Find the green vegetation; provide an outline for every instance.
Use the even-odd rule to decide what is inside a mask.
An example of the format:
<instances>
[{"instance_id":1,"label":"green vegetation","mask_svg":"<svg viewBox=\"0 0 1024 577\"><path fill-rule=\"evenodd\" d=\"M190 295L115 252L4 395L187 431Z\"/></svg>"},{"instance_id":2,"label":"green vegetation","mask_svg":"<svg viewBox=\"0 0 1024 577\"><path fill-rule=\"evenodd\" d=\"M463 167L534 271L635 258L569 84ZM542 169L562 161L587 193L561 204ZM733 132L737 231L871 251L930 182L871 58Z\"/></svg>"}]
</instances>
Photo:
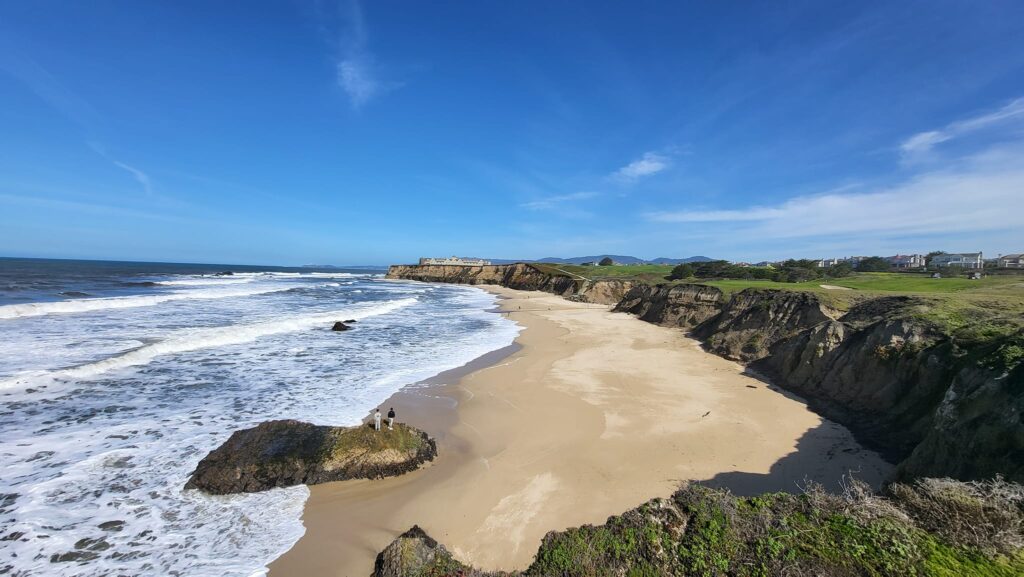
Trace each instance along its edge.
<instances>
[{"instance_id":1,"label":"green vegetation","mask_svg":"<svg viewBox=\"0 0 1024 577\"><path fill-rule=\"evenodd\" d=\"M532 565L519 576L718 576L754 577L909 576L926 577L979 576L1008 577L1024 574L1024 487L999 480L983 483L965 483L943 479L924 479L912 485L894 485L885 497L872 493L861 483L850 480L844 495L829 494L813 484L801 495L774 493L747 498L697 485L684 486L669 499L656 499L598 526L584 526L546 535ZM498 574L477 571L456 562L442 547L424 566L415 567L403 562L404 574L430 576L455 574L489 576Z\"/></svg>"},{"instance_id":2,"label":"green vegetation","mask_svg":"<svg viewBox=\"0 0 1024 577\"><path fill-rule=\"evenodd\" d=\"M331 457L341 457L354 451L365 452L379 452L391 449L397 450L402 452L413 451L423 448L427 442L418 432L401 423L396 423L393 430L388 430L385 423L381 431L375 431L371 425L367 425L350 428L337 428L328 433L331 437L329 443L324 443L324 450L329 452Z\"/></svg>"}]
</instances>

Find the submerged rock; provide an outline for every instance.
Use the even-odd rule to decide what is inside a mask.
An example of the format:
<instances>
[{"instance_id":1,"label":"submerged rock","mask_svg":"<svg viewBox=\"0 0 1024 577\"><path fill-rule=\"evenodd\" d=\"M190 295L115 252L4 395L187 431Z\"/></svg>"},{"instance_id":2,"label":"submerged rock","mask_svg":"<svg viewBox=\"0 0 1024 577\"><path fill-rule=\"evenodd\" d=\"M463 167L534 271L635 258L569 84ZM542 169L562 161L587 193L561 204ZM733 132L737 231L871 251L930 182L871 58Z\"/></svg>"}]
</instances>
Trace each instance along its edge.
<instances>
[{"instance_id":1,"label":"submerged rock","mask_svg":"<svg viewBox=\"0 0 1024 577\"><path fill-rule=\"evenodd\" d=\"M350 321L343 322L341 321L336 321L332 327L331 331L346 331L351 329L351 327L347 326L346 322L352 322Z\"/></svg>"},{"instance_id":2,"label":"submerged rock","mask_svg":"<svg viewBox=\"0 0 1024 577\"><path fill-rule=\"evenodd\" d=\"M258 491L301 484L313 484L359 478L372 479L400 475L413 470L436 457L436 444L424 432L397 422L392 430L373 431L372 427L362 426L352 428L321 426L294 420L267 421L253 428L237 431L221 446L208 454L198 465L186 485L185 489L199 489L212 494L223 494Z\"/></svg>"}]
</instances>

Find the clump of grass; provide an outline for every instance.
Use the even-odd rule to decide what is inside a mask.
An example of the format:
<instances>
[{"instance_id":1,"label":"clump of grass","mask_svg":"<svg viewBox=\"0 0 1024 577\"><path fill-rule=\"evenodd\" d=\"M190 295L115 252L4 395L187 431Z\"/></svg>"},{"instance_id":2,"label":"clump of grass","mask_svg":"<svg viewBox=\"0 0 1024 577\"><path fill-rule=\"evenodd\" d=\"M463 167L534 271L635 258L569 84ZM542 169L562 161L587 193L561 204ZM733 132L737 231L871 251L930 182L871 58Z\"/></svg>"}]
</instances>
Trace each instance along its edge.
<instances>
[{"instance_id":1,"label":"clump of grass","mask_svg":"<svg viewBox=\"0 0 1024 577\"><path fill-rule=\"evenodd\" d=\"M920 479L912 485L894 484L887 489L901 509L906 512L918 527L937 535L952 545L975 549L990 554L1013 555L1024 546L1024 487L997 478L991 481L963 482L946 479Z\"/></svg>"}]
</instances>

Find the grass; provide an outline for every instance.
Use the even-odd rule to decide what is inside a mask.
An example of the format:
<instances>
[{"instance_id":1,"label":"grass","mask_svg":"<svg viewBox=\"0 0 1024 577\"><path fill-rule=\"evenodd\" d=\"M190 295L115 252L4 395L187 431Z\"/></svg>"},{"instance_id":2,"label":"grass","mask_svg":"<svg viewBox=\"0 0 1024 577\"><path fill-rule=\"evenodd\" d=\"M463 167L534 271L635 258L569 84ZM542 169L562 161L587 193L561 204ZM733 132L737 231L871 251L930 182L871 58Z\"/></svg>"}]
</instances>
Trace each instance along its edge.
<instances>
[{"instance_id":1,"label":"grass","mask_svg":"<svg viewBox=\"0 0 1024 577\"><path fill-rule=\"evenodd\" d=\"M749 279L720 279L714 280L690 279L671 282L700 284L717 288L727 297L746 289L768 289L817 293L823 303L839 311L847 310L856 303L875 298L898 295L919 297L918 303L911 312L917 318L931 322L948 334L960 334L968 341L1000 338L1024 329L1024 275L996 275L973 281L964 277L932 278L928 273L855 273L847 277L818 279L797 283L791 283ZM665 282L673 267L669 265L633 265L590 266L541 264L536 266L548 274L581 277L591 280L614 279L631 280L656 284ZM822 285L838 286L849 290L826 289Z\"/></svg>"},{"instance_id":2,"label":"grass","mask_svg":"<svg viewBox=\"0 0 1024 577\"><path fill-rule=\"evenodd\" d=\"M426 442L418 432L401 423L396 423L393 430L388 430L386 420L382 425L382 431L374 431L372 424L352 428L336 429L332 432L332 442L324 445L333 457L344 455L354 450L373 452L378 452L392 449L404 452L423 448Z\"/></svg>"}]
</instances>

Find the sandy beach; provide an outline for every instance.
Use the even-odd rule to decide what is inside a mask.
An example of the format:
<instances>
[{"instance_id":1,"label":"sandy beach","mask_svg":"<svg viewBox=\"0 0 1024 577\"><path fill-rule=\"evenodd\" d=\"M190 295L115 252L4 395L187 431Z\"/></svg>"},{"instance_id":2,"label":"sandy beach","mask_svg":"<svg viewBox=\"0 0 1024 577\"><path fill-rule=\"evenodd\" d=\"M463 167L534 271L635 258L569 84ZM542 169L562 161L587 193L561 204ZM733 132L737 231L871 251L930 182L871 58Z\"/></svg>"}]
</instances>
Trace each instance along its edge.
<instances>
[{"instance_id":1,"label":"sandy beach","mask_svg":"<svg viewBox=\"0 0 1024 577\"><path fill-rule=\"evenodd\" d=\"M802 401L744 373L743 366L708 353L679 330L655 326L598 305L571 302L550 294L486 287L503 297L501 310L524 328L514 346L396 395L382 407L394 406L400 418L438 438L439 458L429 466L403 477L374 481L353 481L313 486L303 517L306 534L291 550L271 565L271 577L365 576L371 573L375 555L400 533L417 524L455 553L460 560L487 569L525 569L546 532L587 523L597 523L658 496L667 496L684 480L699 481L745 494L776 490L795 491L808 480L816 480L833 489L848 470L871 484L878 484L892 468L874 452L860 448L846 429L811 412Z\"/></svg>"}]
</instances>

